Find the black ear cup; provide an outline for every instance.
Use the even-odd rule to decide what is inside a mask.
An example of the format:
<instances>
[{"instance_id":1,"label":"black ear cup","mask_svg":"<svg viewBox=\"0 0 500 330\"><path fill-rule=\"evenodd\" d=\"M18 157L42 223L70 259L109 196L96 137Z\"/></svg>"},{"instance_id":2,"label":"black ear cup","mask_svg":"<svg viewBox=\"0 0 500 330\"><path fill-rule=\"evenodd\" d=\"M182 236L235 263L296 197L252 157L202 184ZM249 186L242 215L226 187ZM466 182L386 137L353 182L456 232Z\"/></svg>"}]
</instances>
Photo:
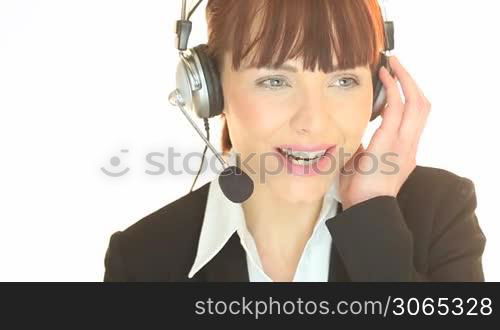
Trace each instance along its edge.
<instances>
[{"instance_id":1,"label":"black ear cup","mask_svg":"<svg viewBox=\"0 0 500 330\"><path fill-rule=\"evenodd\" d=\"M373 99L372 114L370 120L371 122L378 117L384 108L386 104L386 94L384 86L382 82L379 78L379 71L382 66L386 67L386 68L392 75L392 71L389 64L388 57L382 53L380 63L377 68L377 69L372 78L373 82Z\"/></svg>"},{"instance_id":2,"label":"black ear cup","mask_svg":"<svg viewBox=\"0 0 500 330\"><path fill-rule=\"evenodd\" d=\"M203 88L207 89L209 101L209 117L213 117L221 114L224 106L223 97L222 87L220 82L219 75L217 68L214 62L208 54L207 50L208 46L205 44L201 44L193 48L198 58L203 71L203 74L205 79L205 83L202 82Z\"/></svg>"}]
</instances>

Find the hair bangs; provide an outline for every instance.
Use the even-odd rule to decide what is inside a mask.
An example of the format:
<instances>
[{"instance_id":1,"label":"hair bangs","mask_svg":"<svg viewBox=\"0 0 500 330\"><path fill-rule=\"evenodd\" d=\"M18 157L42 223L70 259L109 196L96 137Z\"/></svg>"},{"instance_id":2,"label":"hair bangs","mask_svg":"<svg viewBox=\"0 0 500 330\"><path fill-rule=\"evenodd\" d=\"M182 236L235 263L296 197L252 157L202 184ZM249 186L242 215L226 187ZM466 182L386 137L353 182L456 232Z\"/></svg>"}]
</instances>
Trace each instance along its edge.
<instances>
[{"instance_id":1,"label":"hair bangs","mask_svg":"<svg viewBox=\"0 0 500 330\"><path fill-rule=\"evenodd\" d=\"M207 17L209 28L209 44L218 64L222 64L223 52L231 51L232 57L232 68L238 70L243 65L250 67L279 67L288 60L300 58L303 60L303 70L313 71L317 69L327 73L337 70L351 69L360 66L369 65L373 73L380 58L380 53L384 47L383 26L382 17L376 0L254 0L250 1L232 0L210 0L207 9ZM225 19L217 21L216 17Z\"/></svg>"}]
</instances>

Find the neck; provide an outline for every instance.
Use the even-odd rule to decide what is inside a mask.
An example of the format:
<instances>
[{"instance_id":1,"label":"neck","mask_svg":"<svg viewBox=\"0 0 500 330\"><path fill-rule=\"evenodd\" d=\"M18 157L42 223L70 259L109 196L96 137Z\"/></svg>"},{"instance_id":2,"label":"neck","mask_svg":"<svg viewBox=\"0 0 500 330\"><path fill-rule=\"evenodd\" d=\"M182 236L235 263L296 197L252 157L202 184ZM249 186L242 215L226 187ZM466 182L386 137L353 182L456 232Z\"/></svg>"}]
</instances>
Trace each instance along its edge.
<instances>
[{"instance_id":1,"label":"neck","mask_svg":"<svg viewBox=\"0 0 500 330\"><path fill-rule=\"evenodd\" d=\"M257 185L255 190L251 197L242 205L245 215L246 224L249 231L255 239L257 245L264 249L264 247L272 251L281 251L288 254L295 250L302 251L307 241L311 235L321 210L323 200L322 198L309 203L293 203L279 198L275 196L264 186Z\"/></svg>"}]
</instances>

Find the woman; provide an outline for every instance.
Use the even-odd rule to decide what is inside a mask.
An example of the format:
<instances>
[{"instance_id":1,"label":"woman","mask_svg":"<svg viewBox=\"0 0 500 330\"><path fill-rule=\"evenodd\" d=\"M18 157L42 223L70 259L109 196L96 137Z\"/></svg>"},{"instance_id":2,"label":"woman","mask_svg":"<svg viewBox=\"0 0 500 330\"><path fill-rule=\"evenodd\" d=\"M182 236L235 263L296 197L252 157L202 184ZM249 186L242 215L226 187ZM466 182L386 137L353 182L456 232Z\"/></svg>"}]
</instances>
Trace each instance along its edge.
<instances>
[{"instance_id":1,"label":"woman","mask_svg":"<svg viewBox=\"0 0 500 330\"><path fill-rule=\"evenodd\" d=\"M431 108L430 103L411 76L394 56L389 59L394 77L384 68L379 69L380 53L384 48L383 20L376 0L355 0L351 1L209 0L206 13L209 32L208 50L218 69L224 97L222 148L229 161L244 160L245 171L254 181L254 193L243 204L235 204L225 198L215 180L152 213L125 230L112 235L105 260L106 268L105 281L484 281L481 258L486 241L475 216L476 199L474 185L470 180L445 170L415 165L418 143ZM382 112L382 122L366 148L360 143L372 113L374 79L381 79L387 95L387 105ZM402 88L405 100L399 94L398 81Z\"/></svg>"}]
</instances>

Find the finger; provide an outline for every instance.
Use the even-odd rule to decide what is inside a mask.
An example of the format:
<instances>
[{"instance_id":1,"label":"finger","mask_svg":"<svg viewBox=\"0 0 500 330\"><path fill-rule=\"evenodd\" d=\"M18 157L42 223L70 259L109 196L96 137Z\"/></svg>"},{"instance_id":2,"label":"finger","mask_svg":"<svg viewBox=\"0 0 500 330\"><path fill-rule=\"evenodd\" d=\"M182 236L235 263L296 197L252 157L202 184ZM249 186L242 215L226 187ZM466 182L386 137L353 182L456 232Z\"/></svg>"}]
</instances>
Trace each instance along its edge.
<instances>
[{"instance_id":1,"label":"finger","mask_svg":"<svg viewBox=\"0 0 500 330\"><path fill-rule=\"evenodd\" d=\"M386 95L387 104L385 108L382 110L381 115L383 119L380 128L385 131L395 132L399 129L401 122L403 114L404 105L402 100L396 80L392 77L385 67L382 67L379 73L380 79L383 83Z\"/></svg>"},{"instance_id":2,"label":"finger","mask_svg":"<svg viewBox=\"0 0 500 330\"><path fill-rule=\"evenodd\" d=\"M427 124L428 117L430 113L431 105L429 101L423 96L423 110L420 111L419 124L412 142L410 143L412 144L408 151L411 158L415 160L417 155L420 142L422 138L423 133ZM422 95L422 91L420 91Z\"/></svg>"},{"instance_id":3,"label":"finger","mask_svg":"<svg viewBox=\"0 0 500 330\"><path fill-rule=\"evenodd\" d=\"M427 122L431 107L431 105L427 98L423 95L423 93L419 88L421 96L418 106L418 111L419 115L417 121L417 128L415 132L414 131L414 136L413 138L415 142L414 143L416 144L415 149L416 150L418 146L418 142L420 139L422 135L424 129L427 124Z\"/></svg>"},{"instance_id":4,"label":"finger","mask_svg":"<svg viewBox=\"0 0 500 330\"><path fill-rule=\"evenodd\" d=\"M360 157L358 156L363 152L365 151L363 146L364 145L360 144L357 149L348 160L344 165L344 168L347 170L354 170L356 159ZM347 154L350 155L350 153Z\"/></svg>"},{"instance_id":5,"label":"finger","mask_svg":"<svg viewBox=\"0 0 500 330\"><path fill-rule=\"evenodd\" d=\"M428 121L428 117L430 113L431 105L429 101L424 97L424 106L423 104L424 109L421 112L421 117L420 115L419 121L420 121L416 136L414 140L413 150L416 154L418 147L419 143L421 139L426 126Z\"/></svg>"},{"instance_id":6,"label":"finger","mask_svg":"<svg viewBox=\"0 0 500 330\"><path fill-rule=\"evenodd\" d=\"M405 99L404 113L399 130L399 137L411 145L413 144L413 140L417 137L420 127L421 127L423 106L423 96L419 87L413 79L396 58L391 57L391 65L401 83Z\"/></svg>"},{"instance_id":7,"label":"finger","mask_svg":"<svg viewBox=\"0 0 500 330\"><path fill-rule=\"evenodd\" d=\"M417 102L419 97L419 90L416 83L412 77L408 72L402 65L395 55L388 58L389 60L390 66L395 76L401 84L405 98L405 103L412 102Z\"/></svg>"}]
</instances>

